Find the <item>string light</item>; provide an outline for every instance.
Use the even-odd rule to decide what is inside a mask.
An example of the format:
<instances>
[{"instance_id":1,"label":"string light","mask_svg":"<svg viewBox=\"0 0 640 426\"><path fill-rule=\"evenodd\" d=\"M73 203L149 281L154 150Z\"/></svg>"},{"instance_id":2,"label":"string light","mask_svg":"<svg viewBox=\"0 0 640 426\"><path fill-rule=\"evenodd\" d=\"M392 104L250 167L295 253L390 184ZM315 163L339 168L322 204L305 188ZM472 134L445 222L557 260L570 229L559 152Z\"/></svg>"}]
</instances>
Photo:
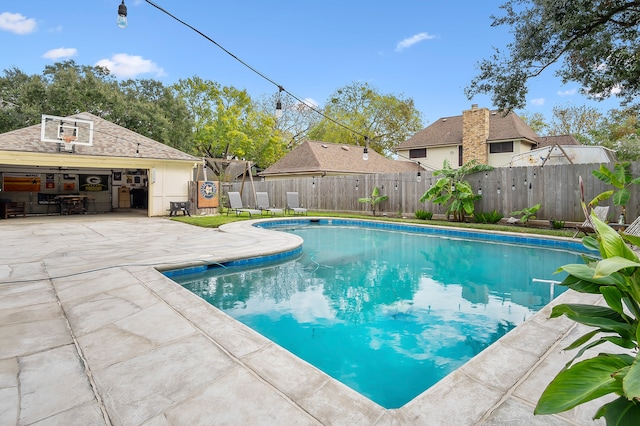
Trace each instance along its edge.
<instances>
[{"instance_id":1,"label":"string light","mask_svg":"<svg viewBox=\"0 0 640 426\"><path fill-rule=\"evenodd\" d=\"M357 179L356 182L356 190L358 190L359 186L359 179Z\"/></svg>"},{"instance_id":2,"label":"string light","mask_svg":"<svg viewBox=\"0 0 640 426\"><path fill-rule=\"evenodd\" d=\"M281 118L282 116L282 111L281 92L284 90L282 86L278 86L279 91L278 91L276 104L275 115L277 119Z\"/></svg>"},{"instance_id":3,"label":"string light","mask_svg":"<svg viewBox=\"0 0 640 426\"><path fill-rule=\"evenodd\" d=\"M512 191L515 191L515 179L513 179L512 182Z\"/></svg>"},{"instance_id":4,"label":"string light","mask_svg":"<svg viewBox=\"0 0 640 426\"><path fill-rule=\"evenodd\" d=\"M396 179L395 184L394 190L396 190L397 192L398 188L398 182Z\"/></svg>"},{"instance_id":5,"label":"string light","mask_svg":"<svg viewBox=\"0 0 640 426\"><path fill-rule=\"evenodd\" d=\"M123 29L127 27L128 23L127 16L127 8L124 2L124 0L121 1L123 2L119 5L118 10L118 15L117 20L116 22L118 27Z\"/></svg>"},{"instance_id":6,"label":"string light","mask_svg":"<svg viewBox=\"0 0 640 426\"><path fill-rule=\"evenodd\" d=\"M482 192L481 183L479 179L478 183L479 181L478 186L478 195L482 195Z\"/></svg>"},{"instance_id":7,"label":"string light","mask_svg":"<svg viewBox=\"0 0 640 426\"><path fill-rule=\"evenodd\" d=\"M301 104L335 124L353 133L366 138L366 135L349 127L327 115L311 104L290 92L282 86L241 59L228 50L211 38L196 28L175 16L150 0L145 0L145 2L152 6L173 19L192 30L219 48L234 59L253 72L265 80L277 87L279 91L278 93L283 92L290 96ZM126 5L124 9L126 20ZM123 0L121 7L125 5ZM277 113L277 103L276 105L276 115ZM120 14L120 7L119 9L119 16Z\"/></svg>"},{"instance_id":8,"label":"string light","mask_svg":"<svg viewBox=\"0 0 640 426\"><path fill-rule=\"evenodd\" d=\"M500 185L498 184L497 190L497 194L500 194L501 192Z\"/></svg>"}]
</instances>

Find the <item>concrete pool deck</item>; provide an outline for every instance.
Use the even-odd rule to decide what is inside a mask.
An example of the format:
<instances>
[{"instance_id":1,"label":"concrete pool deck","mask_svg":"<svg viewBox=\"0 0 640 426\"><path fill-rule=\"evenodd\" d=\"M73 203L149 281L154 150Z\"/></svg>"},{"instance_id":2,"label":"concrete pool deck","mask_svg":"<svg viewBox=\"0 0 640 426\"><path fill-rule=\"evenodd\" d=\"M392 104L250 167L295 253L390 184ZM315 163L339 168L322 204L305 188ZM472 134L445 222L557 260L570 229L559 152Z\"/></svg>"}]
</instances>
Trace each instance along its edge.
<instances>
[{"instance_id":1,"label":"concrete pool deck","mask_svg":"<svg viewBox=\"0 0 640 426\"><path fill-rule=\"evenodd\" d=\"M605 424L590 420L602 400L553 416L533 416L533 409L541 392L573 354L560 350L586 331L564 318L550 320L548 306L401 409L384 409L221 312L161 274L156 268L167 269L275 253L297 247L301 241L294 235L252 227L248 220L227 225L221 230L199 228L163 218L150 218L136 214L91 215L19 218L0 221L0 425L214 425L572 425ZM598 299L568 291L554 302L598 303Z\"/></svg>"}]
</instances>

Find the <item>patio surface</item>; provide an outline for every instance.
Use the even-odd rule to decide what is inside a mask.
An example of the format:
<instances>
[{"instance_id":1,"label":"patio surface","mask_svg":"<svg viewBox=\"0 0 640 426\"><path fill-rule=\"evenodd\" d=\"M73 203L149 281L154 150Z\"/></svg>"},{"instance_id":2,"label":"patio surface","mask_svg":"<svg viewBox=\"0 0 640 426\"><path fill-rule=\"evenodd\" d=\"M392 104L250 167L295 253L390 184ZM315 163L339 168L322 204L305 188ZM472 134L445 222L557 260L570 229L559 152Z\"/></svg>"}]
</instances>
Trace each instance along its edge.
<instances>
[{"instance_id":1,"label":"patio surface","mask_svg":"<svg viewBox=\"0 0 640 426\"><path fill-rule=\"evenodd\" d=\"M248 221L227 225L220 230L200 228L161 218L122 213L118 214L18 218L0 221L0 425L350 425L571 425L604 424L590 419L601 401L555 416L533 416L533 409L543 389L573 354L560 351L583 332L565 318L549 320L549 306L401 409L386 410L284 350L163 276L158 270L281 252L301 245L301 240L294 235L251 227ZM557 301L598 302L570 291L560 296Z\"/></svg>"}]
</instances>

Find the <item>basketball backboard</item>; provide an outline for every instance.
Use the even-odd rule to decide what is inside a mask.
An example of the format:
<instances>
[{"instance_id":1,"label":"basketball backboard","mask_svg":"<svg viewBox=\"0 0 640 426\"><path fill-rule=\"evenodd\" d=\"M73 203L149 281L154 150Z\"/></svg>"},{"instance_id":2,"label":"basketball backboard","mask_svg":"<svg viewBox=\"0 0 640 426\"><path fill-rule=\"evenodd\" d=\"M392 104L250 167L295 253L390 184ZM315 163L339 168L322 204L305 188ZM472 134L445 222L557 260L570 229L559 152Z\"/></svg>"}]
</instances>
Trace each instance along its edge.
<instances>
[{"instance_id":1,"label":"basketball backboard","mask_svg":"<svg viewBox=\"0 0 640 426\"><path fill-rule=\"evenodd\" d=\"M93 142L93 121L47 115L42 115L41 128L41 141L61 144L66 147L70 147L74 145L80 145L91 146Z\"/></svg>"}]
</instances>

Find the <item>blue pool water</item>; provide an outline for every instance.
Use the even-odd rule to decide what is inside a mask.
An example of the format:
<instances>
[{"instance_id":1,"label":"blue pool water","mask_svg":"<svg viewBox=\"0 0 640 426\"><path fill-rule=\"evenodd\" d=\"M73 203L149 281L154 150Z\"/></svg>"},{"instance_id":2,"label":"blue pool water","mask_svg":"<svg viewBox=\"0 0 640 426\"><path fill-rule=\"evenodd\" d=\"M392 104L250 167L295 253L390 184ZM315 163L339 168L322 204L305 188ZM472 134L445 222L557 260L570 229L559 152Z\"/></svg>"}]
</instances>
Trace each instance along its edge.
<instances>
[{"instance_id":1,"label":"blue pool water","mask_svg":"<svg viewBox=\"0 0 640 426\"><path fill-rule=\"evenodd\" d=\"M351 226L327 226L307 222L303 225L285 225L276 229L300 235L304 240L302 253L286 261L214 268L195 273L167 273L172 279L278 344L386 408L398 408L424 391L529 317L563 291L563 287L533 281L533 279L561 280L564 276L552 274L558 267L570 263L580 263L579 254L568 250L501 242L497 240L476 240L456 237Z\"/></svg>"}]
</instances>

